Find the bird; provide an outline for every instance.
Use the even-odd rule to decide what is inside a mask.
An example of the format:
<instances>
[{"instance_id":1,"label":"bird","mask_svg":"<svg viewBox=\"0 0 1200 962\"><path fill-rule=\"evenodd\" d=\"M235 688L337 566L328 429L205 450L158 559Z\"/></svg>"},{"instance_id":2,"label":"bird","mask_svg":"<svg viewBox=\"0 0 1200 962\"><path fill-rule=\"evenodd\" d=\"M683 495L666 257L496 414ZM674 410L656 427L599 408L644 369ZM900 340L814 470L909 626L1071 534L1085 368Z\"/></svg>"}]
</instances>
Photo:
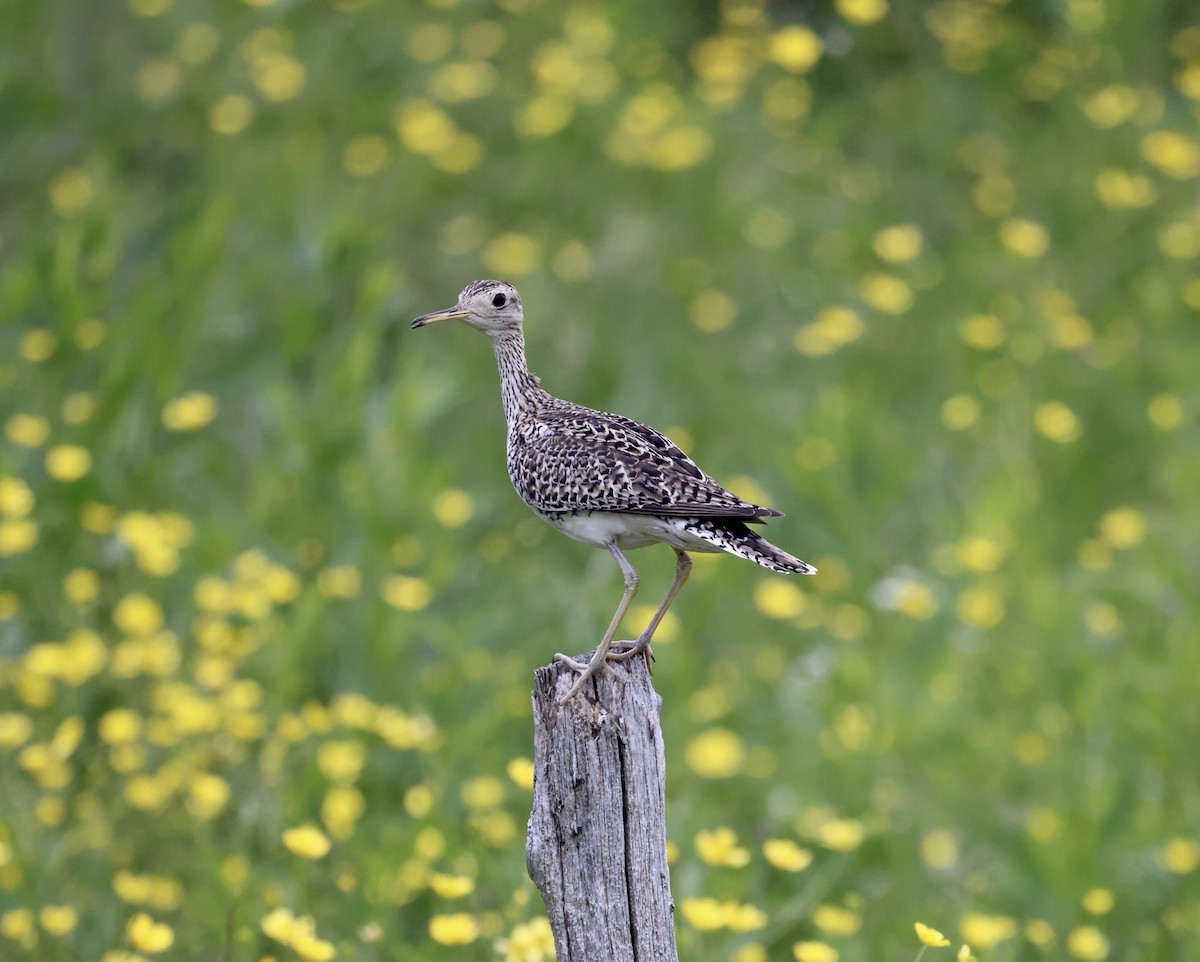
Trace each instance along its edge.
<instances>
[{"instance_id":1,"label":"bird","mask_svg":"<svg viewBox=\"0 0 1200 962\"><path fill-rule=\"evenodd\" d=\"M619 662L644 653L649 660L652 636L691 572L690 553L730 553L776 572L813 575L818 569L767 541L752 526L782 515L780 511L748 502L722 487L665 435L641 422L552 396L529 369L525 352L523 303L515 286L501 280L485 279L467 284L452 307L421 315L411 322L412 330L455 319L489 336L498 366L503 408L507 426L506 455L508 475L518 495L540 518L571 539L610 552L623 574L625 591L596 650L588 661L557 653L554 659L578 675L561 704L568 702L611 662ZM639 575L625 552L661 542L671 547L676 557L675 578L659 606L636 641L614 643L614 637L639 587Z\"/></svg>"}]
</instances>

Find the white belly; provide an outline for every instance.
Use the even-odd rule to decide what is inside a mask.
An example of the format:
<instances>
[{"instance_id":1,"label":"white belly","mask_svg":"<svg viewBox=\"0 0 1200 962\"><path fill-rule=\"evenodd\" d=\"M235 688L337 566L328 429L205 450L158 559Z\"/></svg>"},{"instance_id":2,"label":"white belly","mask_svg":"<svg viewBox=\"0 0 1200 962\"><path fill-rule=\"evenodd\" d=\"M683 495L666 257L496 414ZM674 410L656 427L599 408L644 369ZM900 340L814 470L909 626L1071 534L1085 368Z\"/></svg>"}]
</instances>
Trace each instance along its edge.
<instances>
[{"instance_id":1,"label":"white belly","mask_svg":"<svg viewBox=\"0 0 1200 962\"><path fill-rule=\"evenodd\" d=\"M662 542L685 551L719 553L723 549L684 529L687 519L667 518L615 512L578 511L550 514L538 512L550 525L574 540L596 547L605 547L614 540L621 549L635 549Z\"/></svg>"}]
</instances>

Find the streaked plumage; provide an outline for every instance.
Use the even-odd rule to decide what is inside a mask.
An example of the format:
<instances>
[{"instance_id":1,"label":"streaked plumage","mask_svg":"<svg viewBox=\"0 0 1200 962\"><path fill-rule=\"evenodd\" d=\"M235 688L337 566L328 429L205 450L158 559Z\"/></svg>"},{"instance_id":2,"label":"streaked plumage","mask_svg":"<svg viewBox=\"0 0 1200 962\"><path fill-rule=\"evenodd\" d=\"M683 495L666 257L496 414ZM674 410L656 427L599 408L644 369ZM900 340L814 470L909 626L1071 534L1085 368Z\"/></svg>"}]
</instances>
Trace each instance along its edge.
<instances>
[{"instance_id":1,"label":"streaked plumage","mask_svg":"<svg viewBox=\"0 0 1200 962\"><path fill-rule=\"evenodd\" d=\"M529 371L525 357L520 296L512 286L497 280L479 280L465 287L455 307L416 318L414 329L440 320L459 319L489 334L496 354L507 426L507 462L509 476L518 494L539 516L574 540L610 550L625 574L626 593L594 657L586 664L560 655L556 657L581 673L568 699L609 660L622 659L647 650L655 628L691 568L686 552L728 552L778 572L812 574L816 569L773 545L749 527L781 512L741 500L707 475L678 446L656 430L624 416L594 410L550 395ZM627 650L610 654L611 640L637 588L637 575L622 551L658 543L669 544L677 553L676 579L647 629Z\"/></svg>"}]
</instances>

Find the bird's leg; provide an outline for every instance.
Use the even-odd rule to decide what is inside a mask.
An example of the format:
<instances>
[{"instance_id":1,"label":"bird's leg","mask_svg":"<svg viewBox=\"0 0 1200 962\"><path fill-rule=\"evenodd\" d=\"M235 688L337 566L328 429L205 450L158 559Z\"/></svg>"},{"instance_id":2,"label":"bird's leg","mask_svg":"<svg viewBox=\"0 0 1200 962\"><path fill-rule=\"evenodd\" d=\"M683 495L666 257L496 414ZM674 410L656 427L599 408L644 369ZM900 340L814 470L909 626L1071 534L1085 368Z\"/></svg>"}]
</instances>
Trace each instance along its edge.
<instances>
[{"instance_id":1,"label":"bird's leg","mask_svg":"<svg viewBox=\"0 0 1200 962\"><path fill-rule=\"evenodd\" d=\"M587 662L578 661L560 653L556 654L554 660L581 674L560 704L564 704L579 692L588 680L603 670L608 670L607 659L612 640L638 589L639 579L638 573L614 541L606 545L623 572L625 587L623 595L610 624L592 658Z\"/></svg>"},{"instance_id":2,"label":"bird's leg","mask_svg":"<svg viewBox=\"0 0 1200 962\"><path fill-rule=\"evenodd\" d=\"M677 558L675 578L666 595L652 619L636 641L629 648L608 656L610 661L621 661L629 659L642 652L646 652L648 658L650 644L655 631L675 597L687 579L692 568L692 559L684 551L674 548Z\"/></svg>"}]
</instances>

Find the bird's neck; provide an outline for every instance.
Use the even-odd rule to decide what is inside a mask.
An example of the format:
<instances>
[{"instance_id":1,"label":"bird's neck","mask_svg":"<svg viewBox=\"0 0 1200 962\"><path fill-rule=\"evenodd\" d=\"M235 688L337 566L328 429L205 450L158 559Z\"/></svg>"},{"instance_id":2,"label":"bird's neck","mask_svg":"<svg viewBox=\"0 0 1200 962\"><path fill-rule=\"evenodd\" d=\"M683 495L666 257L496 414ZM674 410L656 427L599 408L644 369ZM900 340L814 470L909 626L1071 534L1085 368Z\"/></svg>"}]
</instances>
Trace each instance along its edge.
<instances>
[{"instance_id":1,"label":"bird's neck","mask_svg":"<svg viewBox=\"0 0 1200 962\"><path fill-rule=\"evenodd\" d=\"M528 370L523 334L520 330L507 330L492 335L491 338L499 370L503 405L507 423L511 427L522 411L536 404L546 396L546 392L540 387L539 379Z\"/></svg>"}]
</instances>

